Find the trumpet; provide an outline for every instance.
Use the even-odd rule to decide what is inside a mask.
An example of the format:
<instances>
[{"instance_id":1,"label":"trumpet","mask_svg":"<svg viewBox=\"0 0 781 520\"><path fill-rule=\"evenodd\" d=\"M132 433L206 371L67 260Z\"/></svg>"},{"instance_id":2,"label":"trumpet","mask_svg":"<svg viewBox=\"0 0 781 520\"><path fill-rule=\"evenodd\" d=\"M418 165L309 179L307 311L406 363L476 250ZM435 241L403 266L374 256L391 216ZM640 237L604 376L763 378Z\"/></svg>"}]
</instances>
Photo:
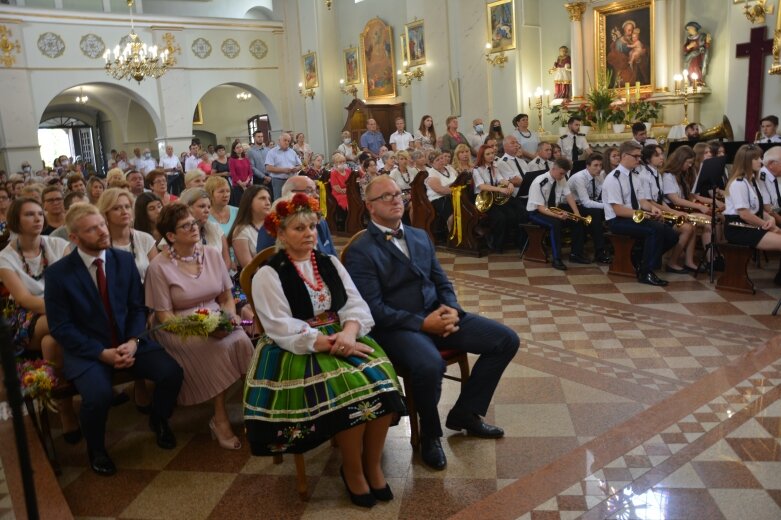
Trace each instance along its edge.
<instances>
[{"instance_id":1,"label":"trumpet","mask_svg":"<svg viewBox=\"0 0 781 520\"><path fill-rule=\"evenodd\" d=\"M661 216L663 220L673 223L677 227L682 226L684 223L685 217L677 215L667 212L662 212ZM651 214L640 209L634 211L632 219L635 223L639 223L643 221L647 216L651 216Z\"/></svg>"},{"instance_id":2,"label":"trumpet","mask_svg":"<svg viewBox=\"0 0 781 520\"><path fill-rule=\"evenodd\" d=\"M562 209L558 207L548 207L547 209L551 212L557 215L564 215L570 220L581 222L587 225L590 225L592 221L592 216L590 215L584 217Z\"/></svg>"}]
</instances>

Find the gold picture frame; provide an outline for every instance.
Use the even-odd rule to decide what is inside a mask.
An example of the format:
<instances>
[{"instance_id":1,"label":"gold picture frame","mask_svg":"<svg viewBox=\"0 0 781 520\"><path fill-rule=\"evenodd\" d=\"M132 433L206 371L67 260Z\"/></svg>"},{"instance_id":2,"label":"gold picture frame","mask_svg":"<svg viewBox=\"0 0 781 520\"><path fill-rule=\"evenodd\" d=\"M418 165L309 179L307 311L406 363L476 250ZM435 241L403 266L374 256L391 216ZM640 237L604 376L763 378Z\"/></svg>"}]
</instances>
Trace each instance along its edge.
<instances>
[{"instance_id":1,"label":"gold picture frame","mask_svg":"<svg viewBox=\"0 0 781 520\"><path fill-rule=\"evenodd\" d=\"M392 28L379 18L373 18L367 22L360 36L360 45L363 68L364 88L365 97L367 100L388 98L396 98L396 71L394 62Z\"/></svg>"},{"instance_id":2,"label":"gold picture frame","mask_svg":"<svg viewBox=\"0 0 781 520\"><path fill-rule=\"evenodd\" d=\"M312 51L307 53L302 56L302 65L304 76L304 89L310 89L317 88L319 85L316 52Z\"/></svg>"},{"instance_id":3,"label":"gold picture frame","mask_svg":"<svg viewBox=\"0 0 781 520\"><path fill-rule=\"evenodd\" d=\"M594 9L596 70L594 79L596 86L600 86L610 74L610 88L624 88L628 82L633 90L639 81L642 93L653 92L655 85L654 0L634 0L628 2L614 3Z\"/></svg>"},{"instance_id":4,"label":"gold picture frame","mask_svg":"<svg viewBox=\"0 0 781 520\"><path fill-rule=\"evenodd\" d=\"M409 66L416 66L426 64L425 28L423 20L416 20L405 25L405 31L403 37L404 47L403 58L407 61Z\"/></svg>"},{"instance_id":5,"label":"gold picture frame","mask_svg":"<svg viewBox=\"0 0 781 520\"><path fill-rule=\"evenodd\" d=\"M343 50L343 56L345 72L345 85L351 85L361 83L361 71L359 53L359 49L356 47L350 47Z\"/></svg>"},{"instance_id":6,"label":"gold picture frame","mask_svg":"<svg viewBox=\"0 0 781 520\"><path fill-rule=\"evenodd\" d=\"M204 125L203 115L202 104L199 100L194 111L192 125Z\"/></svg>"},{"instance_id":7,"label":"gold picture frame","mask_svg":"<svg viewBox=\"0 0 781 520\"><path fill-rule=\"evenodd\" d=\"M499 0L486 4L486 14L488 33L488 40L490 47L487 52L493 53L516 49L515 11L513 0Z\"/></svg>"}]
</instances>

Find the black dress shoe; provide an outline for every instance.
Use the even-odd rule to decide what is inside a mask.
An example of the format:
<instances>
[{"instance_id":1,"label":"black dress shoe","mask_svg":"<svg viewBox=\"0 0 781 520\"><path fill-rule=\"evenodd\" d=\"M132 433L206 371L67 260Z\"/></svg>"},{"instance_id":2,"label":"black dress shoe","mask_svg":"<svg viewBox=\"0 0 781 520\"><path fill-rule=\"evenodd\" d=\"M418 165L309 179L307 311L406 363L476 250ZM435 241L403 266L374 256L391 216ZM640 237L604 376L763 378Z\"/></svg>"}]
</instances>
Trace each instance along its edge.
<instances>
[{"instance_id":1,"label":"black dress shoe","mask_svg":"<svg viewBox=\"0 0 781 520\"><path fill-rule=\"evenodd\" d=\"M555 269L565 271L567 270L567 266L559 259L553 259L552 263L552 267Z\"/></svg>"},{"instance_id":2,"label":"black dress shoe","mask_svg":"<svg viewBox=\"0 0 781 520\"><path fill-rule=\"evenodd\" d=\"M656 281L659 286L667 286L669 282L660 278L652 271L651 270L650 274L655 281Z\"/></svg>"},{"instance_id":3,"label":"black dress shoe","mask_svg":"<svg viewBox=\"0 0 781 520\"><path fill-rule=\"evenodd\" d=\"M601 264L608 264L612 263L612 259L609 255L605 254L603 254L597 256L596 261Z\"/></svg>"},{"instance_id":4,"label":"black dress shoe","mask_svg":"<svg viewBox=\"0 0 781 520\"><path fill-rule=\"evenodd\" d=\"M447 428L455 430L466 430L468 434L476 437L487 438L500 438L504 436L504 431L499 427L485 423L479 415L473 414L464 415L462 414L455 414L451 411L447 418L446 423Z\"/></svg>"},{"instance_id":5,"label":"black dress shoe","mask_svg":"<svg viewBox=\"0 0 781 520\"><path fill-rule=\"evenodd\" d=\"M569 261L572 263L583 264L591 264L590 260L580 255L571 254L569 257Z\"/></svg>"},{"instance_id":6,"label":"black dress shoe","mask_svg":"<svg viewBox=\"0 0 781 520\"><path fill-rule=\"evenodd\" d=\"M674 268L666 264L665 268L665 272L675 274L686 274L689 272L685 267L683 268Z\"/></svg>"},{"instance_id":7,"label":"black dress shoe","mask_svg":"<svg viewBox=\"0 0 781 520\"><path fill-rule=\"evenodd\" d=\"M374 498L381 501L387 502L393 500L394 496L388 483L386 481L386 486L381 489L375 489L370 487L370 491Z\"/></svg>"},{"instance_id":8,"label":"black dress shoe","mask_svg":"<svg viewBox=\"0 0 781 520\"><path fill-rule=\"evenodd\" d=\"M376 499L372 492L360 495L355 494L351 491L344 475L343 467L340 467L340 475L342 479L344 484L352 503L358 506L366 508L372 508L376 503Z\"/></svg>"},{"instance_id":9,"label":"black dress shoe","mask_svg":"<svg viewBox=\"0 0 781 520\"><path fill-rule=\"evenodd\" d=\"M74 445L79 443L83 437L82 432L80 428L73 431L63 433L63 438L66 443Z\"/></svg>"},{"instance_id":10,"label":"black dress shoe","mask_svg":"<svg viewBox=\"0 0 781 520\"><path fill-rule=\"evenodd\" d=\"M129 397L126 393L122 392L117 392L113 397L111 402L111 406L114 407L121 406L129 401Z\"/></svg>"},{"instance_id":11,"label":"black dress shoe","mask_svg":"<svg viewBox=\"0 0 781 520\"><path fill-rule=\"evenodd\" d=\"M667 282L660 279L650 272L649 273L641 274L638 278L638 282L641 283L654 286L663 286L667 285Z\"/></svg>"},{"instance_id":12,"label":"black dress shoe","mask_svg":"<svg viewBox=\"0 0 781 520\"><path fill-rule=\"evenodd\" d=\"M424 463L431 468L437 470L442 470L446 467L447 463L446 457L439 438L421 438L421 456Z\"/></svg>"},{"instance_id":13,"label":"black dress shoe","mask_svg":"<svg viewBox=\"0 0 781 520\"><path fill-rule=\"evenodd\" d=\"M149 422L150 429L155 433L158 446L163 449L172 449L176 447L176 439L166 420L151 415Z\"/></svg>"},{"instance_id":14,"label":"black dress shoe","mask_svg":"<svg viewBox=\"0 0 781 520\"><path fill-rule=\"evenodd\" d=\"M100 452L94 452L89 455L91 469L97 474L103 476L113 476L116 472L116 467L105 451Z\"/></svg>"}]
</instances>

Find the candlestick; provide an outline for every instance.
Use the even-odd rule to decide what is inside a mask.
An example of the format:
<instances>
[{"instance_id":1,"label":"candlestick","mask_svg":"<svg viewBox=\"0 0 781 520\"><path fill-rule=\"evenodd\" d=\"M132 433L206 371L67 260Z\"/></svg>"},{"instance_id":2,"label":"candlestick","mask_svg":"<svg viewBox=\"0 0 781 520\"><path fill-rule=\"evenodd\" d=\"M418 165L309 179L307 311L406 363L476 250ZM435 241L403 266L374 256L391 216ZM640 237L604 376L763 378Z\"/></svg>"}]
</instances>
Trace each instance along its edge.
<instances>
[{"instance_id":1,"label":"candlestick","mask_svg":"<svg viewBox=\"0 0 781 520\"><path fill-rule=\"evenodd\" d=\"M636 100L639 101L640 99L640 89L641 85L640 81L637 81L635 85L636 85Z\"/></svg>"}]
</instances>

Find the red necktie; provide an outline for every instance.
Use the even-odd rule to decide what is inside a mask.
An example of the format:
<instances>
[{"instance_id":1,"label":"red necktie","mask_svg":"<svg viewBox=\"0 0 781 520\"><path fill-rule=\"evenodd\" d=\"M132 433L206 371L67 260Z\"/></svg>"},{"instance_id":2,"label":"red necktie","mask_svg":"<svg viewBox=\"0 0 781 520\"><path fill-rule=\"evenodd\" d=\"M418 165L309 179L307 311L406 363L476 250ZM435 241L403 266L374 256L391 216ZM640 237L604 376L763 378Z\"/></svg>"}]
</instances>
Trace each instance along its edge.
<instances>
[{"instance_id":1,"label":"red necktie","mask_svg":"<svg viewBox=\"0 0 781 520\"><path fill-rule=\"evenodd\" d=\"M116 328L109 298L106 276L103 267L104 260L98 258L93 261L97 268L96 277L98 288L104 308L108 317L109 324L110 330L111 328L112 347L115 347L119 345Z\"/></svg>"}]
</instances>

